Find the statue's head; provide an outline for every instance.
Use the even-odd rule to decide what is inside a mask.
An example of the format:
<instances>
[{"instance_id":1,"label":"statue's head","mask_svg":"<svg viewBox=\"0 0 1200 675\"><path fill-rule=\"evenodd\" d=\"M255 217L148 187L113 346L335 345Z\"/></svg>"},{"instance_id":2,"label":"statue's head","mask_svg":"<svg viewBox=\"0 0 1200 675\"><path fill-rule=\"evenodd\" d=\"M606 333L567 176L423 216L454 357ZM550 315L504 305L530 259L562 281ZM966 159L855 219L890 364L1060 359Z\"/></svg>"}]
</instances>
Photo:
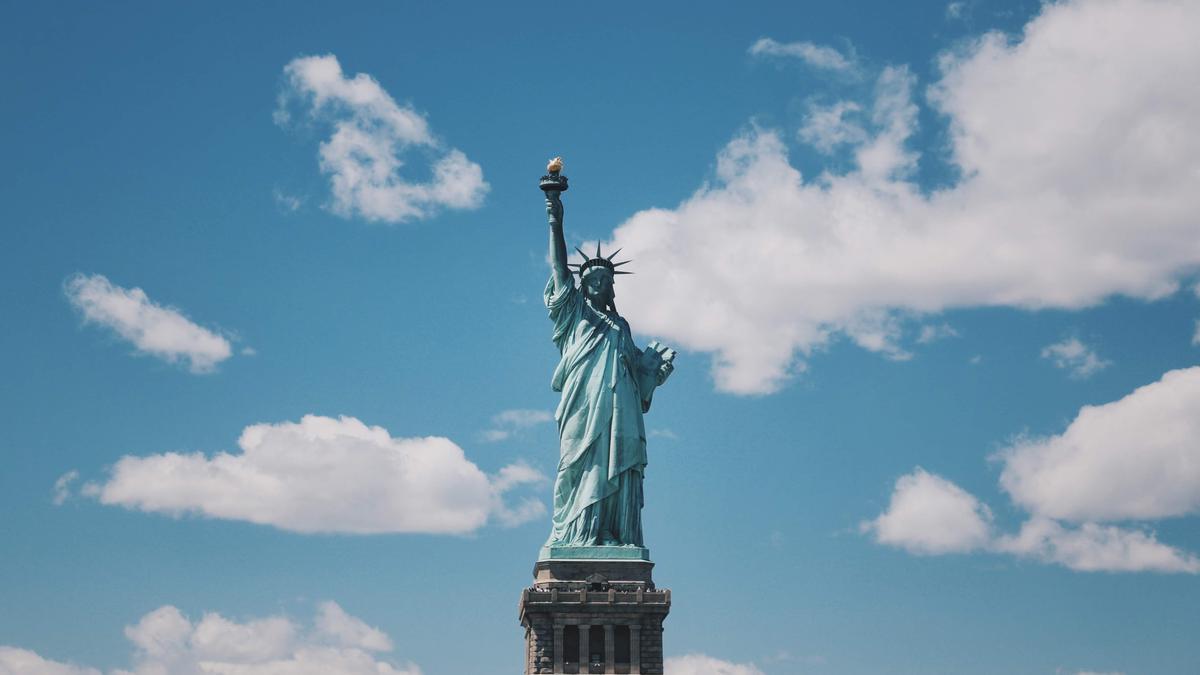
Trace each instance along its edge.
<instances>
[{"instance_id":1,"label":"statue's head","mask_svg":"<svg viewBox=\"0 0 1200 675\"><path fill-rule=\"evenodd\" d=\"M609 307L615 297L613 272L599 265L588 270L582 275L580 287L585 297L600 307Z\"/></svg>"},{"instance_id":2,"label":"statue's head","mask_svg":"<svg viewBox=\"0 0 1200 675\"><path fill-rule=\"evenodd\" d=\"M582 263L570 265L579 268L575 271L581 277L581 289L586 298L594 305L616 309L612 302L615 297L614 278L616 274L630 274L630 272L619 271L616 268L629 262L628 260L614 263L613 259L620 249L607 256L603 256L598 242L595 256L590 257L580 249L576 249L584 259Z\"/></svg>"}]
</instances>

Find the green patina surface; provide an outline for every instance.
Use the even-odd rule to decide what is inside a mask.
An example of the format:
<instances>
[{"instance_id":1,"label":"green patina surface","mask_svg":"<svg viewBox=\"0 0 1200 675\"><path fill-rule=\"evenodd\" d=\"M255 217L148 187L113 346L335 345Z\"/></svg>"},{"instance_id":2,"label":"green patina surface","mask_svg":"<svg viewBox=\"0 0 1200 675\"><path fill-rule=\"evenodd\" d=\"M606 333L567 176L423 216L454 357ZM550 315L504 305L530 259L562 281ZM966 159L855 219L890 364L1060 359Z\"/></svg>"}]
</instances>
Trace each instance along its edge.
<instances>
[{"instance_id":1,"label":"green patina surface","mask_svg":"<svg viewBox=\"0 0 1200 675\"><path fill-rule=\"evenodd\" d=\"M541 549L539 556L539 561L550 560L629 560L650 561L649 548L634 546L546 546Z\"/></svg>"},{"instance_id":2,"label":"green patina surface","mask_svg":"<svg viewBox=\"0 0 1200 675\"><path fill-rule=\"evenodd\" d=\"M665 382L673 370L674 351L653 341L644 351L635 345L628 323L616 312L614 278L623 262L613 262L614 254L604 257L597 246L595 257L586 255L574 273L570 269L563 230L563 208L560 196L567 180L557 173L562 160L554 160L542 182L549 219L551 275L543 293L560 358L552 379L552 388L562 394L555 416L560 436L560 454L554 488L553 528L539 559L545 560L586 559L650 560L644 545L641 520L643 475L647 464L644 413L649 410L654 390Z\"/></svg>"}]
</instances>

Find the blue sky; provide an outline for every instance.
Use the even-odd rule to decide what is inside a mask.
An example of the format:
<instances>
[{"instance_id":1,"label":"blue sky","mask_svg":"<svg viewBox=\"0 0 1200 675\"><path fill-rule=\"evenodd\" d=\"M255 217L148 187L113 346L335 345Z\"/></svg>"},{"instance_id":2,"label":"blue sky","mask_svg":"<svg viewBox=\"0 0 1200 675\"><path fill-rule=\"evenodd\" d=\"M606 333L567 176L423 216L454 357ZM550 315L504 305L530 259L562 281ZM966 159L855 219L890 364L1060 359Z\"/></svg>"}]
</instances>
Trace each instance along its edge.
<instances>
[{"instance_id":1,"label":"blue sky","mask_svg":"<svg viewBox=\"0 0 1200 675\"><path fill-rule=\"evenodd\" d=\"M544 537L557 448L550 376L557 358L540 294L547 278L545 210L536 183L549 157L563 155L573 188L564 197L569 244L623 246L636 275L618 278L617 303L641 342L658 339L682 352L650 415L645 530L659 584L674 591L664 641L672 675L1194 673L1200 562L1200 324L1200 95L1196 5L1145 0L1004 3L744 3L533 6L255 3L250 6L6 5L0 28L4 178L0 183L3 423L0 451L0 673L300 672L515 673L522 667L516 603Z\"/></svg>"}]
</instances>

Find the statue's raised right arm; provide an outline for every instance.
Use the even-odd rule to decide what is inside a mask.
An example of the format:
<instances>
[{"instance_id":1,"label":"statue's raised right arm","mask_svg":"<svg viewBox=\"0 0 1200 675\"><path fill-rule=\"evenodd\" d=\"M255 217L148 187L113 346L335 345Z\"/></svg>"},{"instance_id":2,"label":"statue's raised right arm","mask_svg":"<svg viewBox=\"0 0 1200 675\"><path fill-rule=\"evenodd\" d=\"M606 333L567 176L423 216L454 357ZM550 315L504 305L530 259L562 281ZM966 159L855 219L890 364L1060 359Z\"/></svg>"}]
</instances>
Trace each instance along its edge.
<instances>
[{"instance_id":1,"label":"statue's raised right arm","mask_svg":"<svg viewBox=\"0 0 1200 675\"><path fill-rule=\"evenodd\" d=\"M563 230L563 208L559 191L549 190L545 192L550 232L549 243L551 264L553 272L556 293L573 284L572 274L568 265L568 257Z\"/></svg>"}]
</instances>

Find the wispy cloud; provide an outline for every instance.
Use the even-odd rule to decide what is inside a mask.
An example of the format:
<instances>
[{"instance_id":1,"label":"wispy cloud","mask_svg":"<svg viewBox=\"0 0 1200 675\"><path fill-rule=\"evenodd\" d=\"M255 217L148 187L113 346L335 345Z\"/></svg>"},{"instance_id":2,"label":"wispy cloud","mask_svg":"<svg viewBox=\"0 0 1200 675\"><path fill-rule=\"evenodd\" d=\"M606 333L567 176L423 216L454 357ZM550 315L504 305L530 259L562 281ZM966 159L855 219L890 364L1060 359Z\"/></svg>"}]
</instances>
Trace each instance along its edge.
<instances>
[{"instance_id":1,"label":"wispy cloud","mask_svg":"<svg viewBox=\"0 0 1200 675\"><path fill-rule=\"evenodd\" d=\"M951 338L960 336L958 331L952 326L947 323L939 324L927 324L921 326L917 340L918 344L928 344L939 340Z\"/></svg>"},{"instance_id":2,"label":"wispy cloud","mask_svg":"<svg viewBox=\"0 0 1200 675\"><path fill-rule=\"evenodd\" d=\"M853 72L855 65L852 57L847 57L834 48L805 41L782 43L770 38L765 37L756 41L748 50L751 55L762 57L766 56L796 58L814 68L843 72Z\"/></svg>"},{"instance_id":3,"label":"wispy cloud","mask_svg":"<svg viewBox=\"0 0 1200 675\"><path fill-rule=\"evenodd\" d=\"M238 622L214 612L206 613L198 620L190 619L174 606L165 605L144 615L136 624L125 627L125 635L133 647L130 670L112 669L107 675L159 675L163 674L236 673L240 675L279 675L283 673L324 673L340 675L420 675L420 669L414 664L398 664L379 656L394 649L387 634L346 612L335 602L322 602L310 626L306 627L287 617L278 615ZM32 651L10 646L0 646L0 672L18 675L101 675L101 670L47 659Z\"/></svg>"},{"instance_id":4,"label":"wispy cloud","mask_svg":"<svg viewBox=\"0 0 1200 675\"><path fill-rule=\"evenodd\" d=\"M483 439L490 442L495 442L505 440L521 431L537 425L548 423L554 420L553 413L544 410L524 409L512 409L500 412L492 418L492 427L483 432Z\"/></svg>"},{"instance_id":5,"label":"wispy cloud","mask_svg":"<svg viewBox=\"0 0 1200 675\"><path fill-rule=\"evenodd\" d=\"M59 506L65 503L71 496L71 484L79 478L79 472L76 470L71 470L60 476L55 482L53 488L53 496L52 500L54 505Z\"/></svg>"},{"instance_id":6,"label":"wispy cloud","mask_svg":"<svg viewBox=\"0 0 1200 675\"><path fill-rule=\"evenodd\" d=\"M999 485L1029 517L1015 534L995 533L988 508L952 482L919 469L897 480L888 508L877 518L861 525L880 543L923 554L964 553L986 551L1011 554L1083 571L1135 572L1140 571L1200 573L1200 557L1159 541L1144 522L1200 513L1200 472L1180 468L1200 465L1200 372L1200 366L1166 373L1159 381L1142 387L1119 400L1099 406L1084 406L1063 433L1042 438L1022 438L994 456L1003 466Z\"/></svg>"},{"instance_id":7,"label":"wispy cloud","mask_svg":"<svg viewBox=\"0 0 1200 675\"><path fill-rule=\"evenodd\" d=\"M715 658L704 654L693 653L688 655L669 657L665 660L664 671L672 675L765 675L762 671L752 663L736 663Z\"/></svg>"},{"instance_id":8,"label":"wispy cloud","mask_svg":"<svg viewBox=\"0 0 1200 675\"><path fill-rule=\"evenodd\" d=\"M293 213L299 210L303 204L302 198L284 192L277 187L271 192L275 203L279 210L285 213Z\"/></svg>"},{"instance_id":9,"label":"wispy cloud","mask_svg":"<svg viewBox=\"0 0 1200 675\"><path fill-rule=\"evenodd\" d=\"M154 303L141 288L127 289L111 283L105 276L98 274L87 275L77 274L66 281L64 288L67 297L73 306L81 312L86 321L106 326L131 343L138 351L172 363L186 361L192 373L211 373L218 364L232 356L232 347L228 339L191 321L178 309Z\"/></svg>"},{"instance_id":10,"label":"wispy cloud","mask_svg":"<svg viewBox=\"0 0 1200 675\"><path fill-rule=\"evenodd\" d=\"M245 427L238 442L241 452L213 454L170 452L142 457L127 455L116 462L107 481L85 485L84 494L98 499L101 503L168 515L197 514L213 518L253 522L296 532L465 534L473 532L493 518L510 527L543 515L544 505L531 495L511 507L503 498L517 487L543 481L543 475L521 463L506 466L495 476L488 476L466 457L462 449L449 439L438 437L394 438L385 428L367 425L352 417L333 418L309 415L297 422L265 423Z\"/></svg>"},{"instance_id":11,"label":"wispy cloud","mask_svg":"<svg viewBox=\"0 0 1200 675\"><path fill-rule=\"evenodd\" d=\"M1101 359L1093 348L1085 344L1077 338L1072 337L1044 347L1041 352L1041 357L1052 361L1055 367L1066 370L1072 378L1084 379L1106 368L1111 365L1111 361Z\"/></svg>"},{"instance_id":12,"label":"wispy cloud","mask_svg":"<svg viewBox=\"0 0 1200 675\"><path fill-rule=\"evenodd\" d=\"M864 125L864 121L857 119L862 113L862 105L852 101L839 101L830 105L812 104L798 133L800 140L811 145L823 153L830 154L841 147L847 145L855 146L864 143L870 136Z\"/></svg>"},{"instance_id":13,"label":"wispy cloud","mask_svg":"<svg viewBox=\"0 0 1200 675\"><path fill-rule=\"evenodd\" d=\"M359 215L368 220L395 223L427 218L443 208L472 209L480 206L490 186L484 181L481 167L457 149L445 145L434 136L424 116L409 106L398 104L374 78L364 72L348 78L335 55L297 57L284 68L285 86L274 119L283 126L293 122L292 102L300 101L311 118L332 125L332 135L319 146L320 169L331 177L332 211L344 217ZM411 150L420 150L419 156L430 157L429 179L418 183L402 175L403 156Z\"/></svg>"}]
</instances>

